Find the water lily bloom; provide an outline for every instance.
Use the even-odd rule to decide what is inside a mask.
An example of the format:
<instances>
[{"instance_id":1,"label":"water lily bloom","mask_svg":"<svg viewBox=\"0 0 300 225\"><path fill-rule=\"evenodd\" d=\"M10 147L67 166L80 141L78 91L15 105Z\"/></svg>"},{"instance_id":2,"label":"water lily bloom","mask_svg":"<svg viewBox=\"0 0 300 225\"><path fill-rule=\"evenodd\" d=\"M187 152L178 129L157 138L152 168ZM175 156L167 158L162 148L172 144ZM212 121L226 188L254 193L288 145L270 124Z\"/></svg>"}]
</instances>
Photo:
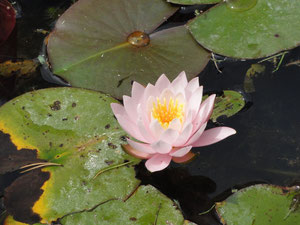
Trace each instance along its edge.
<instances>
[{"instance_id":1,"label":"water lily bloom","mask_svg":"<svg viewBox=\"0 0 300 225\"><path fill-rule=\"evenodd\" d=\"M145 87L134 81L132 88L132 96L123 96L123 100L124 106L112 102L111 107L121 127L131 136L137 140L127 139L129 145L126 149L128 153L138 158L147 159L145 165L148 170L152 172L162 170L168 166L171 160L178 163L185 162L191 159L195 155L189 150L194 147L206 146L220 141L225 138L236 133L234 129L227 127L218 127L206 130L205 129L214 107L215 94L211 95L201 104L202 99L203 87L199 85L199 81L197 76L188 83L185 72L181 72L176 79L171 82L164 74L160 76L155 85L149 84Z\"/></svg>"}]
</instances>

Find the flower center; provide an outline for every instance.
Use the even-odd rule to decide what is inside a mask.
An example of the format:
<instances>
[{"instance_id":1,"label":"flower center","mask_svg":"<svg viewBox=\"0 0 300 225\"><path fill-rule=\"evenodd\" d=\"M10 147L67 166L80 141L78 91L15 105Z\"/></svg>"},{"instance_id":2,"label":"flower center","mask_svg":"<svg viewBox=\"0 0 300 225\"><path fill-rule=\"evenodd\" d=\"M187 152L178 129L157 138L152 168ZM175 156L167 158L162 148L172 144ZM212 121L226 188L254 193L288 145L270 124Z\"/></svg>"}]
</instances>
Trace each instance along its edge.
<instances>
[{"instance_id":1,"label":"flower center","mask_svg":"<svg viewBox=\"0 0 300 225\"><path fill-rule=\"evenodd\" d=\"M179 104L178 100L176 99L174 103L173 97L172 99L171 97L168 103L164 97L163 101L162 103L158 97L156 103L156 105L153 101L152 116L156 119L157 119L163 128L166 129L168 128L169 124L173 119L178 118L182 124L184 113L184 104Z\"/></svg>"}]
</instances>

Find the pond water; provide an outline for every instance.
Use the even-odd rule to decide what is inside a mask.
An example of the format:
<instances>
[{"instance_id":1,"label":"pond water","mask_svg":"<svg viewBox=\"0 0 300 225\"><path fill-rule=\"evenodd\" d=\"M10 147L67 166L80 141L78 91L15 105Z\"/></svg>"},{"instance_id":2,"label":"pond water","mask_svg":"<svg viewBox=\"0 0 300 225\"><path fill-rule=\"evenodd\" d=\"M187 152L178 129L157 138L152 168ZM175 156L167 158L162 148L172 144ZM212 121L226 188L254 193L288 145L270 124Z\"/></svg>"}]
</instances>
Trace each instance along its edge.
<instances>
[{"instance_id":1,"label":"pond water","mask_svg":"<svg viewBox=\"0 0 300 225\"><path fill-rule=\"evenodd\" d=\"M282 63L277 72L272 72L276 66L271 62L267 61L261 64L266 66L266 71L253 79L255 91L251 93L245 93L243 84L247 70L259 60L242 61L220 58L223 60L218 65L223 73L219 73L212 60L199 76L205 92L218 92L228 89L240 91L245 96L246 106L242 111L230 118L219 118L218 123L236 129L238 133L219 143L210 146L193 149L199 154L196 159L189 163L181 165L173 164L166 170L151 174L141 165L137 168L138 176L145 184L149 183L157 187L168 196L178 201L187 219L202 225L210 225L219 224L212 211L203 215L198 214L207 210L217 201L222 200L230 194L232 188L240 188L255 183L267 183L288 186L300 183L300 120L299 115L300 107L299 103L300 91L300 67L296 65L286 66L289 63L300 59L300 48L296 48L285 55ZM18 2L21 6L16 27L6 46L1 46L1 61L9 59L31 59L37 57L40 51L45 35L36 31L39 29L50 30L54 23L54 19L49 16L49 7L67 7L71 1L49 0L22 0ZM38 72L33 78L22 79L17 82L10 81L11 88L2 89L0 99L1 103L28 91L45 87L56 86L43 80ZM193 16L194 7L184 7L167 22L166 27L184 23ZM3 195L3 190L14 178L16 174L0 177L1 195Z\"/></svg>"}]
</instances>

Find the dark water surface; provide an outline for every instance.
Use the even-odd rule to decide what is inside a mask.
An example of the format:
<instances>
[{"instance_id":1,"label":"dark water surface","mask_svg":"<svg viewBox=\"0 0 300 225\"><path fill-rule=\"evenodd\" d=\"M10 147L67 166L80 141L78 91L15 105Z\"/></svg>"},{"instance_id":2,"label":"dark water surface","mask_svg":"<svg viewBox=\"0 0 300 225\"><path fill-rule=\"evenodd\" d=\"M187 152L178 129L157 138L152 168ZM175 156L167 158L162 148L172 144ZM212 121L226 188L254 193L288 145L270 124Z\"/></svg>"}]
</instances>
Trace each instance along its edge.
<instances>
[{"instance_id":1,"label":"dark water surface","mask_svg":"<svg viewBox=\"0 0 300 225\"><path fill-rule=\"evenodd\" d=\"M206 68L200 75L200 81L206 92L219 91L229 89L237 90L244 93L247 104L244 110L230 118L221 118L217 125L229 126L237 130L237 134L225 140L210 146L194 149L199 155L195 160L188 164L179 165L174 163L166 170L151 174L141 164L137 169L139 178L145 183L151 183L171 198L178 200L186 218L203 225L210 225L219 224L212 211L205 215L198 215L210 208L215 201L223 200L230 192L231 188L239 188L255 183L268 183L287 186L300 183L300 120L299 116L300 108L299 100L300 94L300 67L295 65L291 66L284 66L290 62L300 59L300 47L289 52L285 57L279 70L273 73L274 66L271 61L262 63L266 66L266 72L257 76L254 80L255 92L245 94L243 88L245 73L256 60L240 61L227 60L219 64L222 73L219 73L211 61ZM17 26L8 43L1 52L0 61L15 58L31 59L37 57L40 51L45 34L36 33L36 29L50 30L54 20L47 15L46 10L51 6L67 7L71 1L49 0L23 0L19 2L22 8L20 17L17 21ZM5 91L0 91L0 104L14 97L30 90L53 86L42 79L38 72L35 77L22 81L24 85L10 93L9 89ZM188 7L183 9L169 20L170 25L182 23L193 16ZM0 190L2 196L4 187L9 184L15 175L0 176Z\"/></svg>"}]
</instances>

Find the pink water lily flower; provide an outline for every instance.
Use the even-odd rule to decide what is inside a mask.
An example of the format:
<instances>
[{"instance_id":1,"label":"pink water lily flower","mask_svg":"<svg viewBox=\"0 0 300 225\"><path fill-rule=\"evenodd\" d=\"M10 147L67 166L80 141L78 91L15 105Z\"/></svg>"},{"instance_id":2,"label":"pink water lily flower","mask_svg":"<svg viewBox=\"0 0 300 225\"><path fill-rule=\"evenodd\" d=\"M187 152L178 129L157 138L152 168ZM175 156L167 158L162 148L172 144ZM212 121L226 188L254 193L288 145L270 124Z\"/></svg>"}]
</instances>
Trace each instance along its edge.
<instances>
[{"instance_id":1,"label":"pink water lily flower","mask_svg":"<svg viewBox=\"0 0 300 225\"><path fill-rule=\"evenodd\" d=\"M168 166L171 160L180 163L190 160L195 155L189 150L194 147L206 146L220 141L225 138L236 133L234 129L227 127L218 127L206 130L205 129L213 110L215 95L211 95L201 104L202 99L203 87L199 85L199 81L197 76L188 83L185 72L181 72L176 79L171 82L164 74L160 76L155 85L149 84L145 87L134 81L132 88L132 96L123 96L124 106L112 102L111 107L119 123L124 130L136 140L127 139L129 146L127 150L128 153L142 159L147 159L145 165L148 170L152 172L162 170Z\"/></svg>"}]
</instances>

